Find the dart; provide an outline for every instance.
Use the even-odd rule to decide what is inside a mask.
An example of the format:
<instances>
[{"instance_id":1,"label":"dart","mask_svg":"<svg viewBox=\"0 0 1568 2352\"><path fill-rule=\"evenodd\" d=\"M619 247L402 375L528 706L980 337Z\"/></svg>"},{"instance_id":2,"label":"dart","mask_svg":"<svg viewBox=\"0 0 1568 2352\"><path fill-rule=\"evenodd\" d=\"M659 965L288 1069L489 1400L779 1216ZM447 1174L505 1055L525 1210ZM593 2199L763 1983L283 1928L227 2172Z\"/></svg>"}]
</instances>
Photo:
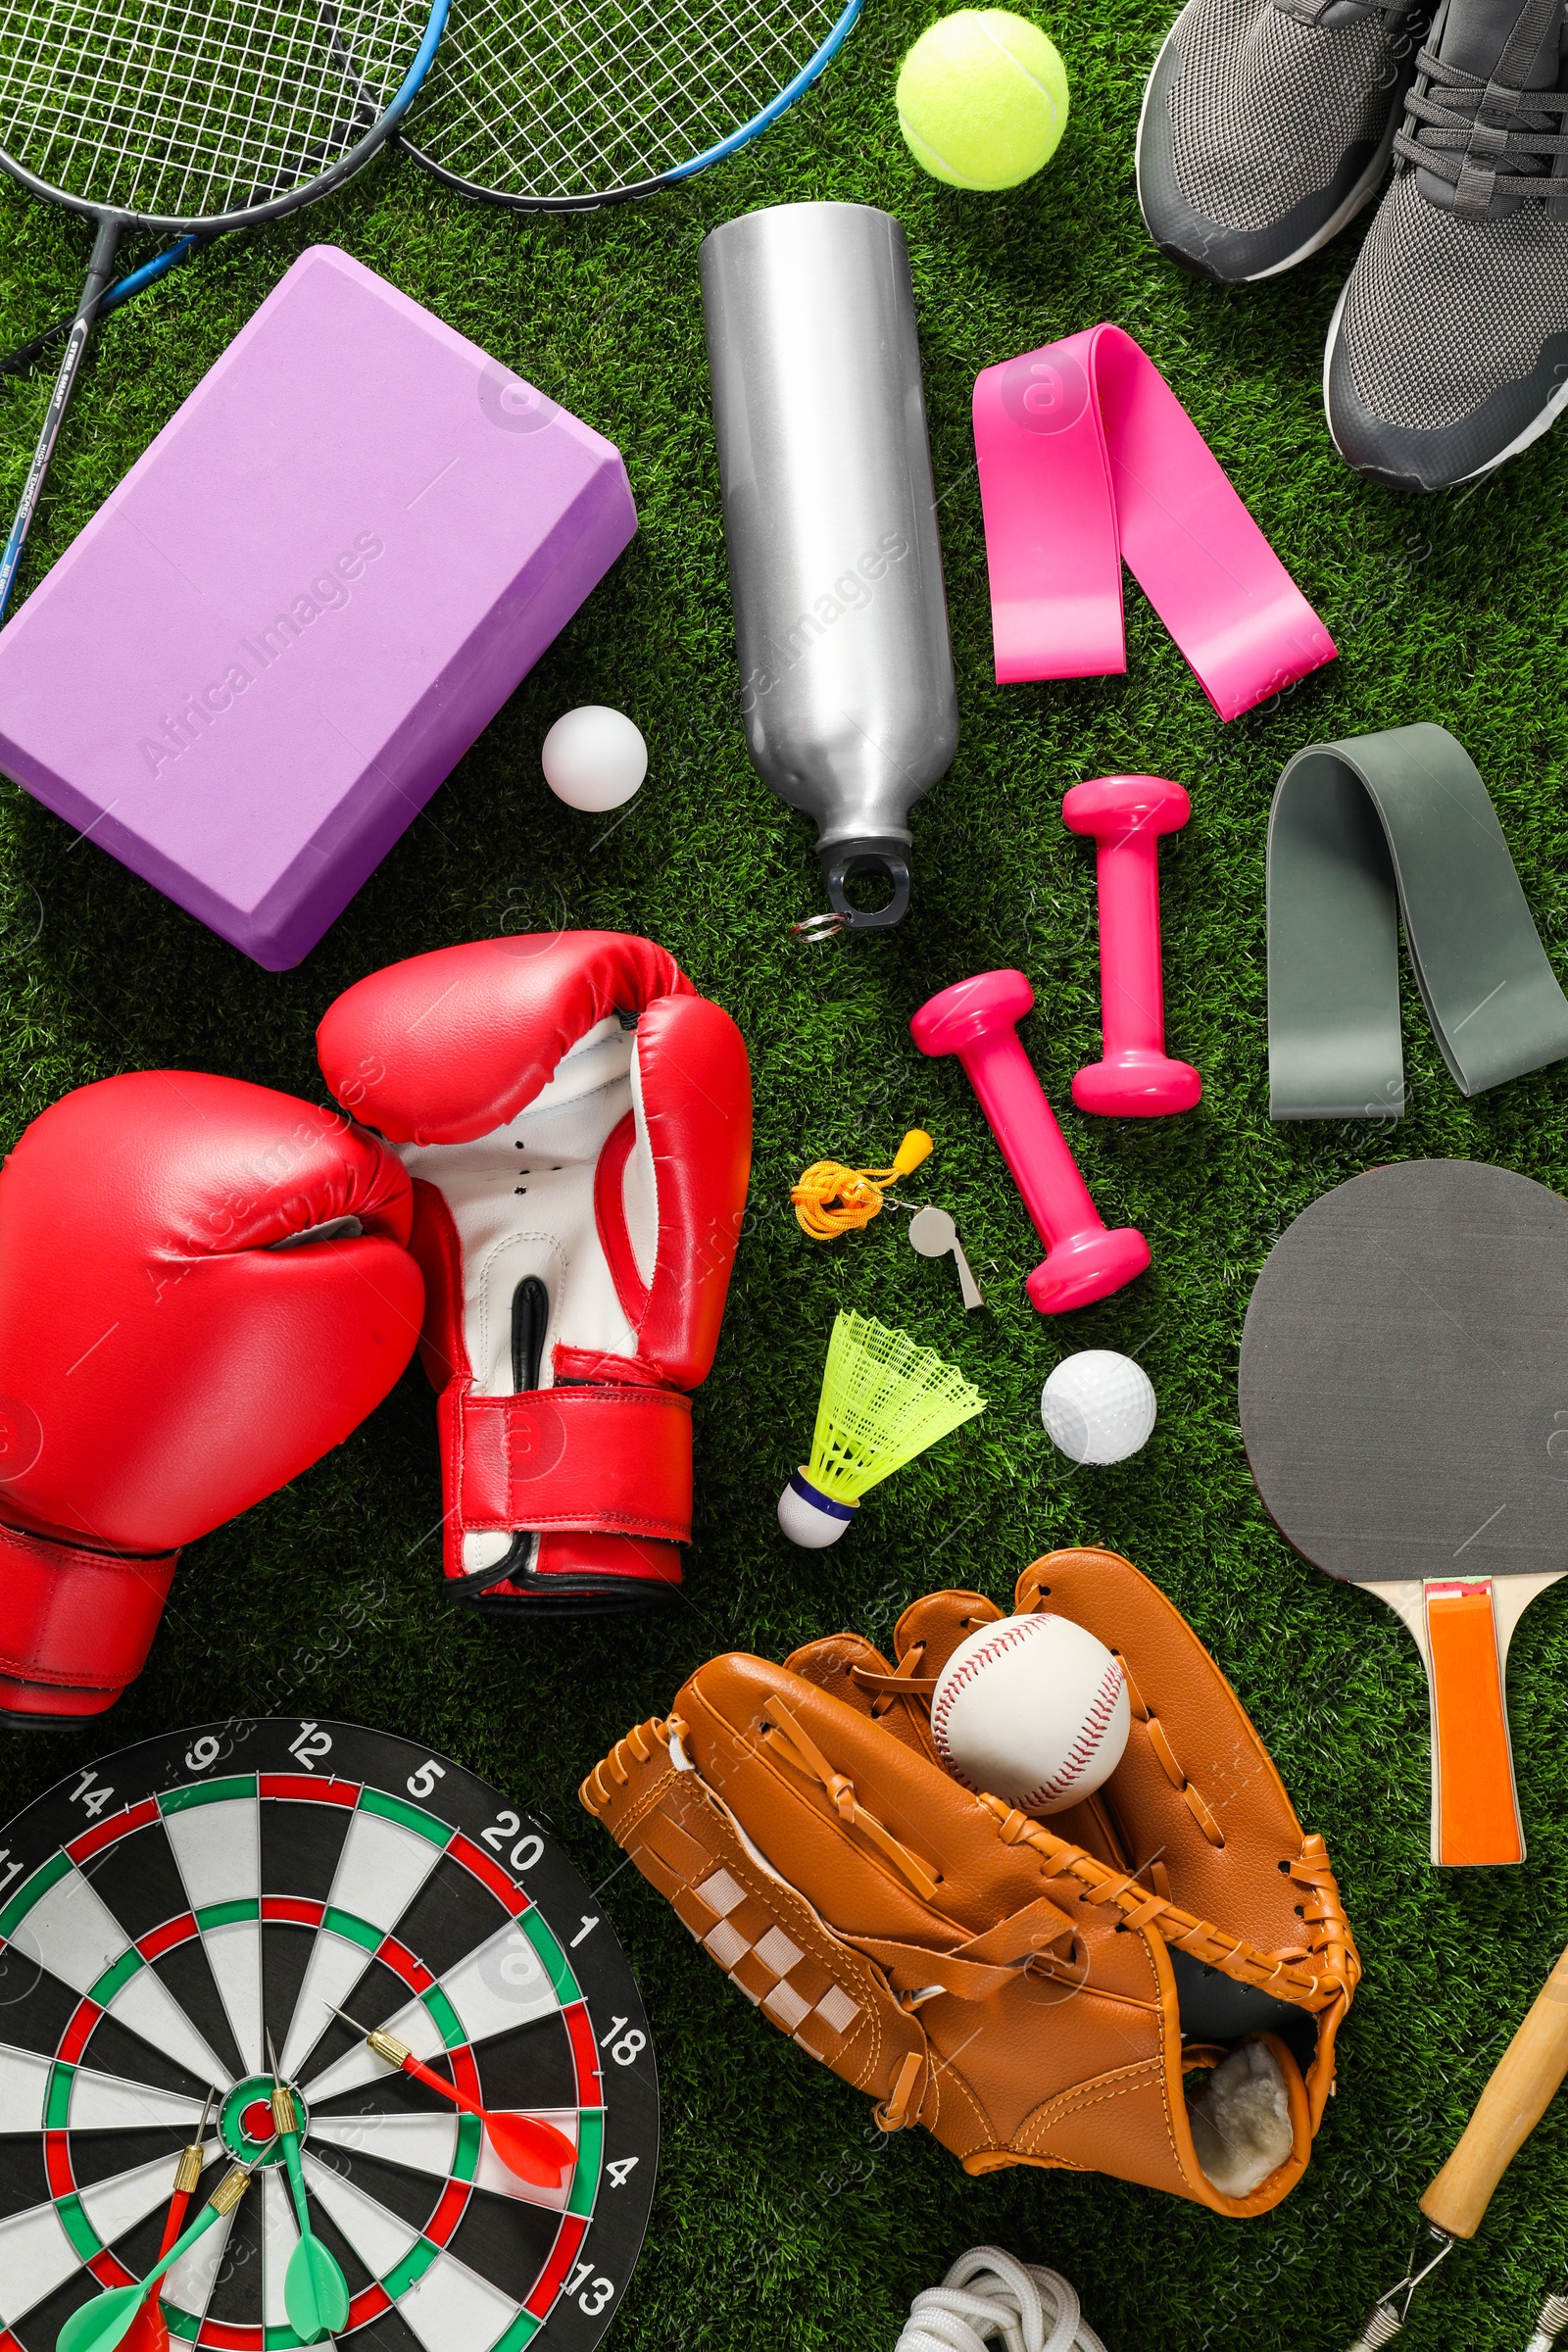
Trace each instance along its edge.
<instances>
[{"instance_id":1,"label":"dart","mask_svg":"<svg viewBox=\"0 0 1568 2352\"><path fill-rule=\"evenodd\" d=\"M191 2196L198 2184L205 2165L205 2136L216 2093L210 2088L194 2139L182 2150L176 2170L169 2209L159 2249L160 2256L169 2253L183 2227Z\"/></svg>"},{"instance_id":2,"label":"dart","mask_svg":"<svg viewBox=\"0 0 1568 2352\"><path fill-rule=\"evenodd\" d=\"M205 2136L216 2092L209 2089L194 2140L181 2151L159 2249L160 2256L169 2253L183 2228L190 2197L199 2182L205 2163ZM122 2343L123 2352L169 2352L169 2328L160 2301L156 2297L143 2304Z\"/></svg>"},{"instance_id":3,"label":"dart","mask_svg":"<svg viewBox=\"0 0 1568 2352\"><path fill-rule=\"evenodd\" d=\"M270 2101L273 2120L282 2146L300 2234L289 2260L284 2278L284 2303L289 2326L308 2344L346 2328L350 2301L345 2276L332 2253L314 2232L311 2225L299 2151L299 2119L292 2093L279 2078L276 2052L269 2033L268 2045L274 2085Z\"/></svg>"},{"instance_id":4,"label":"dart","mask_svg":"<svg viewBox=\"0 0 1568 2352\"><path fill-rule=\"evenodd\" d=\"M542 2188L555 2189L563 2185L575 2163L577 2151L569 2137L541 2118L509 2114L493 2114L480 2103L420 2062L407 2045L383 2031L367 2029L328 2002L330 2011L361 2034L376 2056L429 2086L457 2107L478 2118L501 2163L516 2177Z\"/></svg>"},{"instance_id":5,"label":"dart","mask_svg":"<svg viewBox=\"0 0 1568 2352\"><path fill-rule=\"evenodd\" d=\"M219 2184L210 2201L141 2281L105 2290L71 2314L56 2338L56 2352L115 2352L134 2328L146 2300L160 2279L217 2220L234 2211L249 2184L253 2168L235 2164Z\"/></svg>"}]
</instances>

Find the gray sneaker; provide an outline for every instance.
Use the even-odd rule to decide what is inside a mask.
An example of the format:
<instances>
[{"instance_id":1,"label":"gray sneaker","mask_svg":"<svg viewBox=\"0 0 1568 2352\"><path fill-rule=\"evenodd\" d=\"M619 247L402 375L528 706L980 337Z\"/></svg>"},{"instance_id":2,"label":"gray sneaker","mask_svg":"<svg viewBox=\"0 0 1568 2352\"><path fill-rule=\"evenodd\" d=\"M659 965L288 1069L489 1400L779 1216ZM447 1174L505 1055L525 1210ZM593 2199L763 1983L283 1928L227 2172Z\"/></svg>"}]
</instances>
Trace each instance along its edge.
<instances>
[{"instance_id":1,"label":"gray sneaker","mask_svg":"<svg viewBox=\"0 0 1568 2352\"><path fill-rule=\"evenodd\" d=\"M1334 445L1355 470L1396 486L1434 490L1486 473L1545 432L1568 400L1568 131L1562 0L1444 0L1396 141L1396 175L1343 291L1331 324L1325 363L1325 403Z\"/></svg>"},{"instance_id":2,"label":"gray sneaker","mask_svg":"<svg viewBox=\"0 0 1568 2352\"><path fill-rule=\"evenodd\" d=\"M1160 50L1145 93L1137 143L1137 184L1143 218L1154 241L1170 258L1219 282L1247 282L1283 272L1321 248L1372 198L1386 170L1426 21L1426 10L1352 0L1187 0Z\"/></svg>"}]
</instances>

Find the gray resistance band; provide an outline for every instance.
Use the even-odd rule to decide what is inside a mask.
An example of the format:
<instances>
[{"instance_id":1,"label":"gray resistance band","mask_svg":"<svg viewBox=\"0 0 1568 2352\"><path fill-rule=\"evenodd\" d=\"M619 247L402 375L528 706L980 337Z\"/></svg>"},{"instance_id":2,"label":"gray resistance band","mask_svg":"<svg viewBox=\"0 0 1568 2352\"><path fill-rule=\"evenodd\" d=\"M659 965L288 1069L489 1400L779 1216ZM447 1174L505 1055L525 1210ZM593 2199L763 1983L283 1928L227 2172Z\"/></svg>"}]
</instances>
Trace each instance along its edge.
<instances>
[{"instance_id":1,"label":"gray resistance band","mask_svg":"<svg viewBox=\"0 0 1568 2352\"><path fill-rule=\"evenodd\" d=\"M1476 768L1458 742L1441 725L1422 723L1301 750L1287 763L1275 792L1267 841L1267 919L1270 1114L1274 1120L1396 1116L1405 1107L1398 1000L1396 914L1401 919L1420 994L1448 1070L1466 1097L1568 1055L1568 1004L1541 944L1492 802Z\"/></svg>"}]
</instances>

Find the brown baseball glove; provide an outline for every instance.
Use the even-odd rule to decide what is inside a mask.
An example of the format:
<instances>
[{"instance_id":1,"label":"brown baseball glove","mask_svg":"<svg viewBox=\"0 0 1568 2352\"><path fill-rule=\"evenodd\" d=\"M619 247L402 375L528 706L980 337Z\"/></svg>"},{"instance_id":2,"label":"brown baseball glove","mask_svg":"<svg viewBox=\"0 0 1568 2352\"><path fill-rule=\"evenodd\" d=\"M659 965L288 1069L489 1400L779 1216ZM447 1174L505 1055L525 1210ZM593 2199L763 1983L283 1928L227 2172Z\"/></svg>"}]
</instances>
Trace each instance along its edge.
<instances>
[{"instance_id":1,"label":"brown baseball glove","mask_svg":"<svg viewBox=\"0 0 1568 2352\"><path fill-rule=\"evenodd\" d=\"M1133 1565L1106 1551L1064 1550L1038 1561L1018 1580L1014 1612L1052 1611L1082 1623L1120 1656L1134 1717L1125 1756L1101 1791L1044 1822L962 1787L939 1765L928 1723L934 1681L964 1635L1003 1613L978 1593L939 1592L906 1608L895 1631L895 1663L850 1633L807 1645L781 1666L742 1653L717 1657L684 1684L669 1718L633 1729L585 1782L580 1795L739 1987L804 2048L874 2097L884 2130L922 2123L976 2175L1013 2164L1109 2173L1243 2217L1275 2207L1302 2174L1333 2080L1335 2039L1360 1967L1321 1836L1303 1834L1276 1770L1230 1686L1180 1614Z\"/></svg>"}]
</instances>

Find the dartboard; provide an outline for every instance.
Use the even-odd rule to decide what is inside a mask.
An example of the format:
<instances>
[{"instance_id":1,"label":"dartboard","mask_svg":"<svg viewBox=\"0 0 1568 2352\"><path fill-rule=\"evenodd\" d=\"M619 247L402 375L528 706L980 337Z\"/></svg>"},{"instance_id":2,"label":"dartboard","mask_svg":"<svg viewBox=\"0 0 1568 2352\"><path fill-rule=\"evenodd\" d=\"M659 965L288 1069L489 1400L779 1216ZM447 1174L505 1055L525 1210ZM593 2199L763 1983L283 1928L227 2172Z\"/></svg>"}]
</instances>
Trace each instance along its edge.
<instances>
[{"instance_id":1,"label":"dartboard","mask_svg":"<svg viewBox=\"0 0 1568 2352\"><path fill-rule=\"evenodd\" d=\"M192 2218L237 2160L256 2169L235 2211L208 2228L162 2282L172 2346L284 2352L302 2340L287 2324L282 2282L299 2231L271 2111L270 2046L295 2094L309 2221L340 2264L352 2300L343 2341L357 2352L513 2352L540 2336L553 2352L588 2352L618 2311L645 2230L658 2163L658 2085L646 2014L602 1904L533 1818L454 1763L402 1740L350 1725L294 1719L211 1726L135 1745L73 1774L0 1831L0 2352L51 2352L67 2316L103 2287L142 2278L157 2259L179 2156L209 2112ZM529 2186L500 2164L481 2123L374 2052L357 2028L381 2029L488 2111L521 2111L557 2126L576 2147L557 2190Z\"/></svg>"}]
</instances>

